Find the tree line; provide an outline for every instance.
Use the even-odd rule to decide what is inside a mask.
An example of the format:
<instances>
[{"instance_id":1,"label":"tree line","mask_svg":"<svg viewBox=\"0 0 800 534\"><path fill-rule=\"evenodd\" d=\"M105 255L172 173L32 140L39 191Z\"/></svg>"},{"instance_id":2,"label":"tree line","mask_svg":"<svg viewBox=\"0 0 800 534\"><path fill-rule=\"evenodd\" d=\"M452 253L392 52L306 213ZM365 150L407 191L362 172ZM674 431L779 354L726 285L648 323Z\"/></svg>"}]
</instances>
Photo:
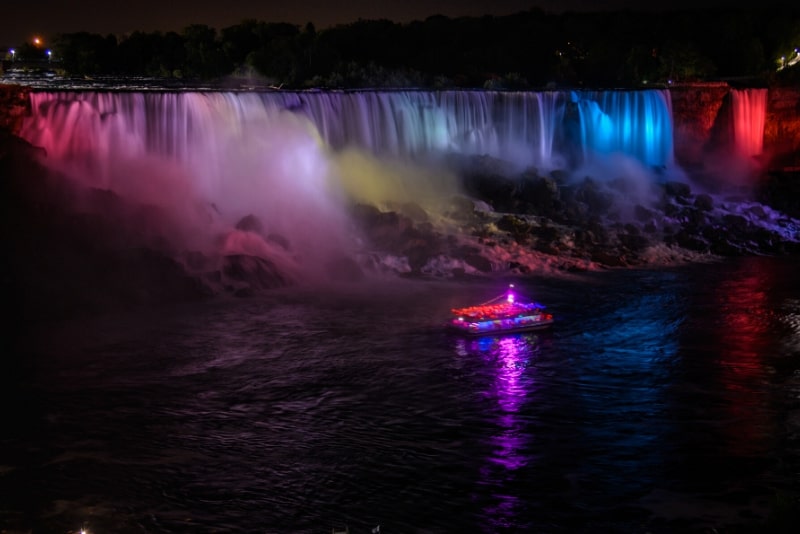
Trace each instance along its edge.
<instances>
[{"instance_id":1,"label":"tree line","mask_svg":"<svg viewBox=\"0 0 800 534\"><path fill-rule=\"evenodd\" d=\"M536 8L513 15L451 18L439 15L404 24L383 20L360 20L318 31L311 22L304 26L251 20L219 30L204 24L189 25L180 32L133 32L121 37L84 32L59 34L53 41L51 63L67 76L145 76L189 82L197 80L258 79L267 84L289 88L389 88L400 87L522 89L554 86L623 87L721 79L753 79L773 83L790 72L797 80L797 67L778 72L781 61L794 57L800 44L800 7L779 9L723 9L667 11L658 14L630 11L552 14ZM18 52L21 58L44 52L29 45Z\"/></svg>"}]
</instances>

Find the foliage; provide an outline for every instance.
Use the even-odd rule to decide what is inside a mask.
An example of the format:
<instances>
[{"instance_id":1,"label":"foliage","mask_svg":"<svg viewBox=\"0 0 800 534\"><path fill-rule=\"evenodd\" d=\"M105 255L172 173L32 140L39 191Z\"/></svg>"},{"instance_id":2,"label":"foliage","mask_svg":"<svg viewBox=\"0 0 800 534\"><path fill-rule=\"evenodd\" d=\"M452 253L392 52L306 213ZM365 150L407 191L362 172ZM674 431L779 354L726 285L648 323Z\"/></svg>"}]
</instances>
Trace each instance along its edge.
<instances>
[{"instance_id":1,"label":"foliage","mask_svg":"<svg viewBox=\"0 0 800 534\"><path fill-rule=\"evenodd\" d=\"M479 87L506 90L556 86L596 86L635 87L645 84L741 77L775 79L776 58L791 56L800 44L800 7L777 10L759 8L673 11L657 14L631 11L551 14L536 8L513 15L451 18L439 15L401 25L388 20L363 20L318 31L311 23L302 28L288 23L269 23L250 19L218 31L204 24L194 24L178 32L135 32L118 38L81 32L57 36L53 49L53 58L65 72L75 75L110 75L219 80L232 75L256 76L287 88L326 87ZM42 51L20 47L17 57Z\"/></svg>"}]
</instances>

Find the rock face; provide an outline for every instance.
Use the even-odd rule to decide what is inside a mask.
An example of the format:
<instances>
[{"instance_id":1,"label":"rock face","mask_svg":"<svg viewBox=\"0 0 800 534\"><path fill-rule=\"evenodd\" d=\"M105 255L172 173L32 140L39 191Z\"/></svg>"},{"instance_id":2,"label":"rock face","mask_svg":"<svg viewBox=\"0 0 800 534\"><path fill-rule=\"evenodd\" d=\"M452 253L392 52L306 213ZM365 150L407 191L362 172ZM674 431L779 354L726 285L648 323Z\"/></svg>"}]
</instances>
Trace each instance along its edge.
<instances>
[{"instance_id":1,"label":"rock face","mask_svg":"<svg viewBox=\"0 0 800 534\"><path fill-rule=\"evenodd\" d=\"M771 168L778 172L791 170L797 172L800 168L800 88L777 87L770 90L765 125L765 147L772 156Z\"/></svg>"},{"instance_id":2,"label":"rock face","mask_svg":"<svg viewBox=\"0 0 800 534\"><path fill-rule=\"evenodd\" d=\"M672 102L675 148L675 158L681 165L695 167L700 165L703 159L706 146L711 136L712 130L724 101L730 90L729 86L723 82L714 84L696 84L670 88L670 95Z\"/></svg>"},{"instance_id":3,"label":"rock face","mask_svg":"<svg viewBox=\"0 0 800 534\"><path fill-rule=\"evenodd\" d=\"M13 85L0 84L0 131L15 133L19 131L24 115L30 111L30 102L28 97L30 89L21 86Z\"/></svg>"}]
</instances>

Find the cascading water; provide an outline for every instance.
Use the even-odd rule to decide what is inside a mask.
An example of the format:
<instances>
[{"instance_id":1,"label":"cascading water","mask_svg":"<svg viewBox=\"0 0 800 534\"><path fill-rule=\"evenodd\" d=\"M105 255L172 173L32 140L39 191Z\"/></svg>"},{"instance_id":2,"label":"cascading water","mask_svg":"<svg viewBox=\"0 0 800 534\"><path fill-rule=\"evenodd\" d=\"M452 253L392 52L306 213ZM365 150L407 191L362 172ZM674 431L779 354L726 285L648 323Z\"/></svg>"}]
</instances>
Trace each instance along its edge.
<instances>
[{"instance_id":1,"label":"cascading water","mask_svg":"<svg viewBox=\"0 0 800 534\"><path fill-rule=\"evenodd\" d=\"M646 92L636 91L606 91L596 92L572 93L572 102L580 108L580 131L584 162L604 154L619 153L631 157L650 167L665 167L674 163L672 137L672 116L669 93L661 91Z\"/></svg>"},{"instance_id":2,"label":"cascading water","mask_svg":"<svg viewBox=\"0 0 800 534\"><path fill-rule=\"evenodd\" d=\"M732 135L734 142L734 147L738 155L744 158L750 158L762 155L768 89L732 89L731 94L731 115Z\"/></svg>"},{"instance_id":3,"label":"cascading water","mask_svg":"<svg viewBox=\"0 0 800 534\"><path fill-rule=\"evenodd\" d=\"M710 191L716 193L729 191L734 189L744 192L752 189L763 169L764 136L768 93L768 89L751 88L747 89L731 89L719 110L703 152L703 175L697 177L697 182L709 187Z\"/></svg>"},{"instance_id":4,"label":"cascading water","mask_svg":"<svg viewBox=\"0 0 800 534\"><path fill-rule=\"evenodd\" d=\"M332 255L346 253L358 246L344 207L351 200L376 204L412 201L434 211L438 200L458 192L454 171L445 166L451 156L491 156L519 171L534 167L541 175L557 169L575 177L614 178L626 172L649 181L664 179L654 172L674 168L671 102L668 90L641 91L556 91L532 92L447 91L262 92L36 92L31 95L32 112L23 125L21 136L47 152L46 163L83 187L109 190L131 202L159 207L172 216L165 234L180 249L250 254L276 261L285 269L313 275ZM245 217L254 216L276 240L264 239L233 227Z\"/></svg>"}]
</instances>

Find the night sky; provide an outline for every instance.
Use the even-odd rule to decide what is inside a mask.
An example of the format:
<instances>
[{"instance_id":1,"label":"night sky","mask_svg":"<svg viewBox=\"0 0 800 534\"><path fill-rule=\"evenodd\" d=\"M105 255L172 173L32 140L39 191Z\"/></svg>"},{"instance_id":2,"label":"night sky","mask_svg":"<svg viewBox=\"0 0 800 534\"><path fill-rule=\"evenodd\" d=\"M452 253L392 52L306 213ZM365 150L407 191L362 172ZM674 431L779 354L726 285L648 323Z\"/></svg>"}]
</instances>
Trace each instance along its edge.
<instances>
[{"instance_id":1,"label":"night sky","mask_svg":"<svg viewBox=\"0 0 800 534\"><path fill-rule=\"evenodd\" d=\"M337 24L346 24L361 19L387 19L403 23L437 14L450 17L511 14L537 7L556 14L567 10L596 11L602 9L668 9L731 4L725 0L665 0L661 3L648 0L345 0L340 2L329 0L144 0L120 3L106 0L84 0L67 2L62 0L11 0L0 11L0 46L17 46L40 35L46 42L57 34L84 31L101 34L115 34L119 36L132 31L182 31L188 24L206 24L218 29L238 24L247 18L268 22L286 22L302 26L311 21L318 30ZM760 6L773 0L760 0Z\"/></svg>"}]
</instances>

